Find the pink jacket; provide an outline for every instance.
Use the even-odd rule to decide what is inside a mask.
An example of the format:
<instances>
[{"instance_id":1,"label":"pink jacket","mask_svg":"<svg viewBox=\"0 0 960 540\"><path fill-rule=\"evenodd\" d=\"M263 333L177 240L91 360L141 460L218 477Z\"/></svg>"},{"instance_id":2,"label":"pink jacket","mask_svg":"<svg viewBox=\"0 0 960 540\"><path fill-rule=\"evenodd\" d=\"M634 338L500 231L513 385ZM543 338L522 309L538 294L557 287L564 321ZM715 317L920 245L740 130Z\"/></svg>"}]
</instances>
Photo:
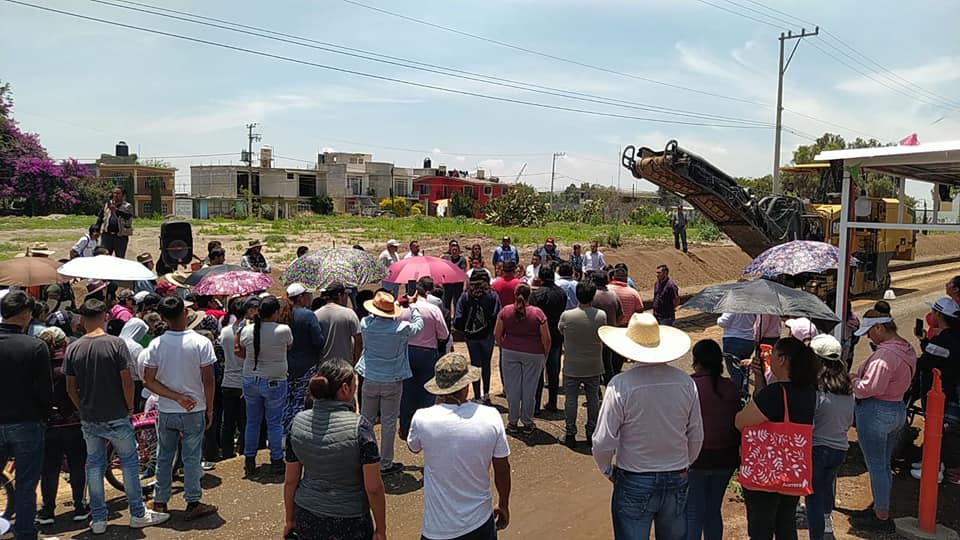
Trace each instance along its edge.
<instances>
[{"instance_id":1,"label":"pink jacket","mask_svg":"<svg viewBox=\"0 0 960 540\"><path fill-rule=\"evenodd\" d=\"M855 397L859 399L874 398L885 401L901 401L909 387L916 369L917 354L913 346L908 342L898 339L890 339L878 345L877 349L859 368L856 374L852 379Z\"/></svg>"}]
</instances>

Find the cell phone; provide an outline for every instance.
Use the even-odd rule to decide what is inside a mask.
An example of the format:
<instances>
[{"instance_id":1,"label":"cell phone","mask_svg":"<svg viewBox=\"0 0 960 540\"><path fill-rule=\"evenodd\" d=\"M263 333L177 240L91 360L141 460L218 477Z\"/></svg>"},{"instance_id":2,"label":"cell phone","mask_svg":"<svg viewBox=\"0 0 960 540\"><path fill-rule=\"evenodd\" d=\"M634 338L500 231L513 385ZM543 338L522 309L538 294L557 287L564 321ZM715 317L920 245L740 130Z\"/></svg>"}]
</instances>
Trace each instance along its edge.
<instances>
[{"instance_id":1,"label":"cell phone","mask_svg":"<svg viewBox=\"0 0 960 540\"><path fill-rule=\"evenodd\" d=\"M915 320L915 324L914 333L916 337L921 338L924 336L924 323L923 319L917 318Z\"/></svg>"},{"instance_id":2,"label":"cell phone","mask_svg":"<svg viewBox=\"0 0 960 540\"><path fill-rule=\"evenodd\" d=\"M406 284L406 296L413 296L416 292L417 284L417 280L408 280Z\"/></svg>"}]
</instances>

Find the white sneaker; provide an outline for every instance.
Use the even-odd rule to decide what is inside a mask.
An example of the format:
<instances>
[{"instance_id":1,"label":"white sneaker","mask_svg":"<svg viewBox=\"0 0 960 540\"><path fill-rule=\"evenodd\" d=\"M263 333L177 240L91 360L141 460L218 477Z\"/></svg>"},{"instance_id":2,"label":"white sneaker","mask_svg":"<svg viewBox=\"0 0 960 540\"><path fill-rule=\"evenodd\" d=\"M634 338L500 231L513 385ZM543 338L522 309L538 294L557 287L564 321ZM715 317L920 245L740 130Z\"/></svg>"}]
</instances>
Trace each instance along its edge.
<instances>
[{"instance_id":1,"label":"white sneaker","mask_svg":"<svg viewBox=\"0 0 960 540\"><path fill-rule=\"evenodd\" d=\"M156 512L146 508L144 516L140 517L131 516L130 523L130 527L137 529L158 525L163 523L170 519L170 514L166 513Z\"/></svg>"},{"instance_id":2,"label":"white sneaker","mask_svg":"<svg viewBox=\"0 0 960 540\"><path fill-rule=\"evenodd\" d=\"M107 522L103 521L96 521L91 523L91 532L96 535L105 534L107 527Z\"/></svg>"},{"instance_id":3,"label":"white sneaker","mask_svg":"<svg viewBox=\"0 0 960 540\"><path fill-rule=\"evenodd\" d=\"M922 461L917 461L919 462L915 462L911 463L911 470L918 470L922 469ZM940 465L940 472L944 471L944 465L942 462Z\"/></svg>"},{"instance_id":4,"label":"white sneaker","mask_svg":"<svg viewBox=\"0 0 960 540\"><path fill-rule=\"evenodd\" d=\"M912 469L910 472L912 477L920 481L922 474L922 469ZM944 479L943 469L942 468L938 474L938 478L937 482L942 483Z\"/></svg>"},{"instance_id":5,"label":"white sneaker","mask_svg":"<svg viewBox=\"0 0 960 540\"><path fill-rule=\"evenodd\" d=\"M833 525L832 514L824 514L824 533L833 534Z\"/></svg>"}]
</instances>

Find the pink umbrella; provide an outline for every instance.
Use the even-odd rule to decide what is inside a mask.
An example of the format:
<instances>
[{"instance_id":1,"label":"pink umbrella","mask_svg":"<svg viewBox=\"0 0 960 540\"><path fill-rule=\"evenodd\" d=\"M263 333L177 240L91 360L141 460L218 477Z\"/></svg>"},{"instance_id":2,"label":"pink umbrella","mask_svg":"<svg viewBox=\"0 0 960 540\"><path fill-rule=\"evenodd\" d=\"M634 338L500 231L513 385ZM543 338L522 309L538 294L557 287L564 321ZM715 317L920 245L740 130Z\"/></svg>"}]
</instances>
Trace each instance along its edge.
<instances>
[{"instance_id":1,"label":"pink umbrella","mask_svg":"<svg viewBox=\"0 0 960 540\"><path fill-rule=\"evenodd\" d=\"M417 280L422 277L429 276L438 284L462 282L466 280L466 273L452 262L441 258L429 256L419 256L403 259L392 264L389 269L391 274L384 280L393 283L405 283L411 280Z\"/></svg>"},{"instance_id":2,"label":"pink umbrella","mask_svg":"<svg viewBox=\"0 0 960 540\"><path fill-rule=\"evenodd\" d=\"M264 273L249 271L231 271L217 274L211 274L205 277L196 285L192 287L192 292L201 295L221 296L226 295L242 295L269 289L274 284L274 280Z\"/></svg>"}]
</instances>

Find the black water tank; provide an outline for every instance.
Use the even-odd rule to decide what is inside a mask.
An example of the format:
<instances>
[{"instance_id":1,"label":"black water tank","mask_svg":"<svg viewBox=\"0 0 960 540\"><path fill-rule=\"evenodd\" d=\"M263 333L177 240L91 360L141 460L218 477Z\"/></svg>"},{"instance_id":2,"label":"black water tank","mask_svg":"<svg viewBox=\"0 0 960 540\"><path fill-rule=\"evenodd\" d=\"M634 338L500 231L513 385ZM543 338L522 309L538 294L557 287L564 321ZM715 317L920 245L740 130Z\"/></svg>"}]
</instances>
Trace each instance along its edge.
<instances>
[{"instance_id":1,"label":"black water tank","mask_svg":"<svg viewBox=\"0 0 960 540\"><path fill-rule=\"evenodd\" d=\"M423 161L423 167L424 169L428 169L432 168L432 161L430 157L425 157Z\"/></svg>"},{"instance_id":2,"label":"black water tank","mask_svg":"<svg viewBox=\"0 0 960 540\"><path fill-rule=\"evenodd\" d=\"M125 141L121 141L116 144L115 150L115 157L127 157L129 154L129 149Z\"/></svg>"}]
</instances>

